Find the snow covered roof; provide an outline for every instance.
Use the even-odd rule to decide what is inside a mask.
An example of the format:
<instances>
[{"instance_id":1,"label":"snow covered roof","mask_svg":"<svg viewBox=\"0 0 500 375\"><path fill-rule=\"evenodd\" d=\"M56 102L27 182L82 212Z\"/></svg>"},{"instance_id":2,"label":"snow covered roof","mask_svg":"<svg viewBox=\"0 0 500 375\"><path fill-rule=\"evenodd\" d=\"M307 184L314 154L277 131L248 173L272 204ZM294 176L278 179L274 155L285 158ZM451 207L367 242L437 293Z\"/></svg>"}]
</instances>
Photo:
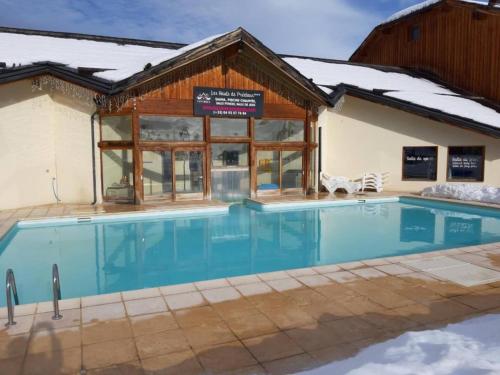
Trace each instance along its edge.
<instances>
[{"instance_id":1,"label":"snow covered roof","mask_svg":"<svg viewBox=\"0 0 500 375\"><path fill-rule=\"evenodd\" d=\"M315 84L321 86L327 93L331 94L336 86L345 85L356 87L368 91L376 91L379 95L396 99L433 110L456 116L500 129L500 113L489 107L429 80L402 73L401 69L394 71L334 60L317 59L297 57L284 57L284 60L308 78L312 79Z\"/></svg>"},{"instance_id":2,"label":"snow covered roof","mask_svg":"<svg viewBox=\"0 0 500 375\"><path fill-rule=\"evenodd\" d=\"M169 60L215 39L222 35L216 35L177 49L131 44L119 44L115 42L58 37L5 32L0 32L0 61L6 63L7 67L14 65L28 65L39 62L48 61L64 64L71 68L89 67L107 70L95 73L94 76L115 82L125 79L138 72L143 71L145 66L149 63L153 66L161 62Z\"/></svg>"},{"instance_id":3,"label":"snow covered roof","mask_svg":"<svg viewBox=\"0 0 500 375\"><path fill-rule=\"evenodd\" d=\"M452 116L482 124L495 129L495 134L500 136L500 113L489 107L427 79L417 77L404 70L395 68L383 68L350 63L343 61L292 56L276 55L243 29L239 29L225 34L214 35L189 45L108 37L44 32L17 29L13 32L0 27L0 62L5 62L8 69L0 69L0 82L6 82L46 73L43 69L51 69L48 74L60 73L64 76L72 75L79 84L98 85L103 93L114 94L128 85L140 83L144 77L158 74L164 66L183 62L184 57L190 58L191 54L210 53L206 46L225 45L243 40L255 48L259 48L271 58L278 67L300 82L318 98L328 102L327 98L337 86L356 87L384 98L403 103L408 103ZM76 70L83 67L90 68L92 74L85 76ZM150 64L152 68L145 71L145 66ZM22 67L11 68L14 63Z\"/></svg>"},{"instance_id":4,"label":"snow covered roof","mask_svg":"<svg viewBox=\"0 0 500 375\"><path fill-rule=\"evenodd\" d=\"M406 8L393 14L380 24L389 23L426 8L442 1L443 0L428 0L421 2ZM470 3L478 5L488 6L488 0L458 0L464 3ZM500 8L500 4L495 4L497 5L493 5L494 8Z\"/></svg>"}]
</instances>

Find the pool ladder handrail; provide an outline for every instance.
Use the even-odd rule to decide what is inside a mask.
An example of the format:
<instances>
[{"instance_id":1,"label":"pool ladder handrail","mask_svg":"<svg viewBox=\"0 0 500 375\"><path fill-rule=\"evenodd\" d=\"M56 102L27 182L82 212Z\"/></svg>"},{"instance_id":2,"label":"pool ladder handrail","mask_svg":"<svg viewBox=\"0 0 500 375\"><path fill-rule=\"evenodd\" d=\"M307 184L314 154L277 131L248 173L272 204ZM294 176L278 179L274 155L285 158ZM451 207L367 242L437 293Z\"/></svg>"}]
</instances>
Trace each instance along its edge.
<instances>
[{"instance_id":1,"label":"pool ladder handrail","mask_svg":"<svg viewBox=\"0 0 500 375\"><path fill-rule=\"evenodd\" d=\"M7 303L8 321L5 326L11 326L17 324L14 320L14 306L12 303L12 294L14 297L14 301L15 305L19 305L19 301L16 284L13 270L9 268L6 273L6 299Z\"/></svg>"},{"instance_id":2,"label":"pool ladder handrail","mask_svg":"<svg viewBox=\"0 0 500 375\"><path fill-rule=\"evenodd\" d=\"M59 307L59 303L58 302L61 298L60 281L58 268L57 264L53 264L52 271L52 276L53 296L53 300L54 314L52 318L54 320L58 320L62 318L63 317L60 313Z\"/></svg>"}]
</instances>

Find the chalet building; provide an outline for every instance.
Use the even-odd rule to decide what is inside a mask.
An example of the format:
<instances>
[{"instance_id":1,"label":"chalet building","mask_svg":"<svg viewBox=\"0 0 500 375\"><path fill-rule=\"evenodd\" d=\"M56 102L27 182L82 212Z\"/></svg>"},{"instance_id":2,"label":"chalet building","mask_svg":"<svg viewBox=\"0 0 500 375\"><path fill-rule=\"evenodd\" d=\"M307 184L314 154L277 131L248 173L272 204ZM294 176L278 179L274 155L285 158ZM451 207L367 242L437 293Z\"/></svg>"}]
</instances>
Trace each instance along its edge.
<instances>
[{"instance_id":1,"label":"chalet building","mask_svg":"<svg viewBox=\"0 0 500 375\"><path fill-rule=\"evenodd\" d=\"M421 3L397 13L374 29L351 56L350 62L405 67L444 81L450 86L493 101L500 104L500 0L492 0L483 2L464 0L432 0Z\"/></svg>"},{"instance_id":2,"label":"chalet building","mask_svg":"<svg viewBox=\"0 0 500 375\"><path fill-rule=\"evenodd\" d=\"M498 107L404 69L309 57L278 55L242 28L188 45L144 40L7 28L0 28L0 187L0 209L55 203L178 201L184 199L210 199L233 200L271 194L308 194L320 189L319 172L356 178L365 172L388 172L390 177L385 189L412 191L440 182L480 182L500 186L500 113Z\"/></svg>"}]
</instances>

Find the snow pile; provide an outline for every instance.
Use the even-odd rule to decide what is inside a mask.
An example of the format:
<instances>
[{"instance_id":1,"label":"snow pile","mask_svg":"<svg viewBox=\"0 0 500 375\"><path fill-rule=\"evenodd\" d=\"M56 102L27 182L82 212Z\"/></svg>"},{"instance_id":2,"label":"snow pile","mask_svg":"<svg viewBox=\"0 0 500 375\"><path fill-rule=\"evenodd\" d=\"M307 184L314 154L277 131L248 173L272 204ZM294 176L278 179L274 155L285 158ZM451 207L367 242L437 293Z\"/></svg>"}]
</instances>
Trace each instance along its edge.
<instances>
[{"instance_id":1,"label":"snow pile","mask_svg":"<svg viewBox=\"0 0 500 375\"><path fill-rule=\"evenodd\" d=\"M440 184L423 189L421 193L422 196L456 199L467 201L479 201L477 202L500 204L500 188L485 185L467 184Z\"/></svg>"},{"instance_id":2,"label":"snow pile","mask_svg":"<svg viewBox=\"0 0 500 375\"><path fill-rule=\"evenodd\" d=\"M306 58L288 57L283 59L305 76L321 87L325 92L329 93L327 89L321 86L336 86L342 84L358 87L367 90L387 90L383 95L415 104L424 107L468 119L495 127L500 128L500 113L475 101L462 96L444 87L426 79L414 77L405 73L387 72L369 67L338 61L325 62Z\"/></svg>"},{"instance_id":3,"label":"snow pile","mask_svg":"<svg viewBox=\"0 0 500 375\"><path fill-rule=\"evenodd\" d=\"M407 332L396 338L367 347L360 351L352 357L330 363L322 367L315 368L297 373L312 375L344 374L349 375L373 375L377 374L390 375L443 375L500 374L500 334L498 328L500 321L500 314L490 314L457 323L446 325L438 329Z\"/></svg>"}]
</instances>

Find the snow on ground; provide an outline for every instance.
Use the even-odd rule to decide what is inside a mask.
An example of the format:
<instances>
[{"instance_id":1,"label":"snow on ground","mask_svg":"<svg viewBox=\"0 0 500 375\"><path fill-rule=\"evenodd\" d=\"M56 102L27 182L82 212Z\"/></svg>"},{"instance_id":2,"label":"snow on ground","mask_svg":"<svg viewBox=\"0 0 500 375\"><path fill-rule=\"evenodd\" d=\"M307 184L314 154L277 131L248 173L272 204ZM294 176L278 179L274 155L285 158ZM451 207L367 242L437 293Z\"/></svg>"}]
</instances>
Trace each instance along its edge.
<instances>
[{"instance_id":1,"label":"snow on ground","mask_svg":"<svg viewBox=\"0 0 500 375\"><path fill-rule=\"evenodd\" d=\"M443 375L500 374L500 314L492 314L449 325L441 329L412 332L408 332L394 339L368 347L358 353L354 357L331 363L325 366L303 372L300 374L317 375L344 374L355 375L372 375L376 374L393 375Z\"/></svg>"},{"instance_id":2,"label":"snow on ground","mask_svg":"<svg viewBox=\"0 0 500 375\"><path fill-rule=\"evenodd\" d=\"M347 84L371 91L375 89L388 90L384 95L457 116L474 120L478 122L500 128L500 113L475 101L460 96L452 91L426 79L413 77L407 74L392 72L387 72L369 67L341 62L326 62L304 58L291 57L283 59L308 78L312 78L314 83L321 86L336 86L340 84Z\"/></svg>"},{"instance_id":3,"label":"snow on ground","mask_svg":"<svg viewBox=\"0 0 500 375\"><path fill-rule=\"evenodd\" d=\"M469 201L479 201L477 202L500 204L500 188L489 186L473 184L439 184L423 189L421 195L423 196L447 198Z\"/></svg>"},{"instance_id":4,"label":"snow on ground","mask_svg":"<svg viewBox=\"0 0 500 375\"><path fill-rule=\"evenodd\" d=\"M134 45L122 45L115 43L77 39L7 33L0 32L0 61L5 62L9 68L14 64L28 65L36 62L47 61L65 64L73 68L84 67L101 68L110 70L96 73L93 75L112 81L118 81L129 77L134 74L143 70L146 64L151 63L153 66L170 59L208 42L220 36L216 35L178 49L158 48Z\"/></svg>"}]
</instances>

